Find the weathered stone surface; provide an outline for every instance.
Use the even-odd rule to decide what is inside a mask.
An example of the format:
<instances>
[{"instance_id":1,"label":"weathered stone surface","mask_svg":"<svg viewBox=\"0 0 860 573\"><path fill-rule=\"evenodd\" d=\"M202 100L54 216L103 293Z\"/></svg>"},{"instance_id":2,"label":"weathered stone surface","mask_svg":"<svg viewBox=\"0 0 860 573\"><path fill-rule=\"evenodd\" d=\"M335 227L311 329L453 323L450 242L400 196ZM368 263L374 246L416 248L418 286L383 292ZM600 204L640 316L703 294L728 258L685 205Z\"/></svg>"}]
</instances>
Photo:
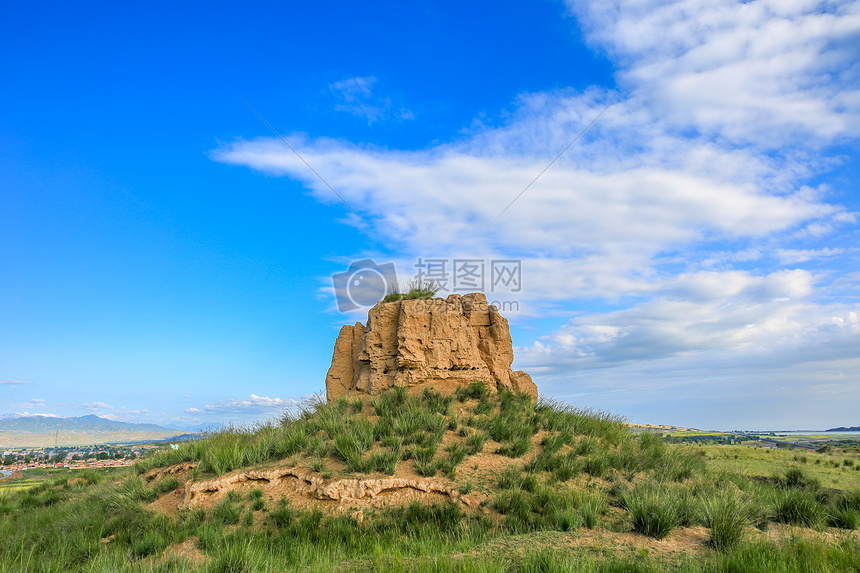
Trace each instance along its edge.
<instances>
[{"instance_id":1,"label":"weathered stone surface","mask_svg":"<svg viewBox=\"0 0 860 573\"><path fill-rule=\"evenodd\" d=\"M396 477L360 479L350 478L328 480L307 468L285 467L278 467L269 469L247 470L205 481L189 481L185 483L183 493L184 497L179 507L188 509L200 506L212 497L220 498L246 484L265 490L270 489L281 491L285 489L303 496L329 501L346 501L367 498L374 498L378 495L406 489L427 493L431 492L442 494L471 507L477 505L472 499L462 494L455 488L444 483L427 480Z\"/></svg>"},{"instance_id":2,"label":"weathered stone surface","mask_svg":"<svg viewBox=\"0 0 860 573\"><path fill-rule=\"evenodd\" d=\"M327 398L331 400L348 393L376 394L395 386L411 388L428 386L445 392L475 381L481 381L494 390L505 388L537 396L537 389L527 372L512 372L513 349L507 320L501 316L495 306L487 304L485 294L473 293L461 296L453 293L446 299L420 299L377 303L368 313L367 327L360 323L343 326L336 341L331 365L326 380Z\"/></svg>"}]
</instances>

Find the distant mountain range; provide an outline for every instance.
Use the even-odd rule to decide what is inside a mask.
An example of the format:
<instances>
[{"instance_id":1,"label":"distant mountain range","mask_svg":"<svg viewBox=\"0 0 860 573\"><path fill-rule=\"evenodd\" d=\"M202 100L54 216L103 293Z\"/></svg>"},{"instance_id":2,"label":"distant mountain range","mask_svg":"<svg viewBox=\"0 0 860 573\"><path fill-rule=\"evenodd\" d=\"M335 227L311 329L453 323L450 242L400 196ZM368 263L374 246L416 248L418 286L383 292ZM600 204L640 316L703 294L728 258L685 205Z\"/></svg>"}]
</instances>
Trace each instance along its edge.
<instances>
[{"instance_id":1,"label":"distant mountain range","mask_svg":"<svg viewBox=\"0 0 860 573\"><path fill-rule=\"evenodd\" d=\"M104 443L134 442L165 439L179 435L183 431L150 424L136 424L113 421L94 415L67 418L43 416L27 416L5 415L0 418L0 447L35 447L52 446L56 443L61 446L71 446Z\"/></svg>"},{"instance_id":2,"label":"distant mountain range","mask_svg":"<svg viewBox=\"0 0 860 573\"><path fill-rule=\"evenodd\" d=\"M860 432L860 426L855 426L853 427L839 427L826 430L826 432L844 432L848 431L853 432Z\"/></svg>"}]
</instances>

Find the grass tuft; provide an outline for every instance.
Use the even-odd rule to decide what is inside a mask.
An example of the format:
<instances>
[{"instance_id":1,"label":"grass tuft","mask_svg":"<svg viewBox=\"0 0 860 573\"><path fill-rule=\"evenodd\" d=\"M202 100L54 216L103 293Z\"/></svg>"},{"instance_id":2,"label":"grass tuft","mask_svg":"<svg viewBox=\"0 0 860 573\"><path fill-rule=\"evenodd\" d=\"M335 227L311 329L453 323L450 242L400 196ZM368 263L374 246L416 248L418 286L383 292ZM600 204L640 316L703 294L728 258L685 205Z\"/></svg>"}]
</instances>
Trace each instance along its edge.
<instances>
[{"instance_id":1,"label":"grass tuft","mask_svg":"<svg viewBox=\"0 0 860 573\"><path fill-rule=\"evenodd\" d=\"M663 486L646 484L631 491L624 496L623 504L628 511L633 530L641 534L659 539L665 538L678 524L675 503L673 492Z\"/></svg>"},{"instance_id":2,"label":"grass tuft","mask_svg":"<svg viewBox=\"0 0 860 573\"><path fill-rule=\"evenodd\" d=\"M474 455L481 453L489 437L485 432L475 431L468 435L465 441L468 455Z\"/></svg>"},{"instance_id":3,"label":"grass tuft","mask_svg":"<svg viewBox=\"0 0 860 573\"><path fill-rule=\"evenodd\" d=\"M428 299L432 298L441 290L441 286L435 281L431 279L424 279L416 278L407 283L405 288L405 292L401 292L401 286L396 283L388 286L388 292L383 299L384 302L393 302L401 300L420 299Z\"/></svg>"},{"instance_id":4,"label":"grass tuft","mask_svg":"<svg viewBox=\"0 0 860 573\"><path fill-rule=\"evenodd\" d=\"M860 512L850 508L838 508L831 510L827 517L827 524L831 527L835 527L843 529L852 530L857 529L860 524Z\"/></svg>"},{"instance_id":5,"label":"grass tuft","mask_svg":"<svg viewBox=\"0 0 860 573\"><path fill-rule=\"evenodd\" d=\"M234 525L238 523L241 515L242 510L241 506L228 498L226 498L214 506L211 513L211 518L213 522L228 525Z\"/></svg>"},{"instance_id":6,"label":"grass tuft","mask_svg":"<svg viewBox=\"0 0 860 573\"><path fill-rule=\"evenodd\" d=\"M490 397L490 391L484 382L479 381L475 381L466 386L461 386L457 388L454 394L458 401L463 402L474 399L479 400L483 400Z\"/></svg>"},{"instance_id":7,"label":"grass tuft","mask_svg":"<svg viewBox=\"0 0 860 573\"><path fill-rule=\"evenodd\" d=\"M775 492L774 509L774 518L777 522L812 527L818 526L823 522L825 515L825 510L814 493L808 490L788 489Z\"/></svg>"},{"instance_id":8,"label":"grass tuft","mask_svg":"<svg viewBox=\"0 0 860 573\"><path fill-rule=\"evenodd\" d=\"M720 492L715 496L703 502L703 509L706 526L710 528L709 544L719 551L728 551L738 546L744 537L746 529L750 523L746 504L738 493L731 489L727 489Z\"/></svg>"}]
</instances>

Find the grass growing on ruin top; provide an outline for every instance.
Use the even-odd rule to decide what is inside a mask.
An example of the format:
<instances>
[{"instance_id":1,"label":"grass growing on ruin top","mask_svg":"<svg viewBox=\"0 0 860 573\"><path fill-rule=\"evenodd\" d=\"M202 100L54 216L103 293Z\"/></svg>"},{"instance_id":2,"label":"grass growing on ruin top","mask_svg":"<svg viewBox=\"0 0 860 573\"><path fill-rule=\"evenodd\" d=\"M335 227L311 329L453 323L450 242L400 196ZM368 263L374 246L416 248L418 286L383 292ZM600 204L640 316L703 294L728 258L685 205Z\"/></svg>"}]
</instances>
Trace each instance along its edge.
<instances>
[{"instance_id":1,"label":"grass growing on ruin top","mask_svg":"<svg viewBox=\"0 0 860 573\"><path fill-rule=\"evenodd\" d=\"M414 279L407 284L405 289L401 290L400 284L396 283L389 285L388 292L382 302L392 302L401 300L420 299L427 299L432 298L438 293L441 288L439 284L432 280Z\"/></svg>"}]
</instances>

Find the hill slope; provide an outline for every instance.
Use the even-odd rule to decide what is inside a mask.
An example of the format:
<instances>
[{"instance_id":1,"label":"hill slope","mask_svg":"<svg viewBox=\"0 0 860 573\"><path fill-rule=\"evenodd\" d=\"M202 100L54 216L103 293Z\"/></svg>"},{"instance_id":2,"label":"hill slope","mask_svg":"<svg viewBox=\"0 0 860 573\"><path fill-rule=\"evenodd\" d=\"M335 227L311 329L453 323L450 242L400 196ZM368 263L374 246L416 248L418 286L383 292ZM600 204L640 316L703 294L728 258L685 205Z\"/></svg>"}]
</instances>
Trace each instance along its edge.
<instances>
[{"instance_id":1,"label":"hill slope","mask_svg":"<svg viewBox=\"0 0 860 573\"><path fill-rule=\"evenodd\" d=\"M28 490L0 496L0 570L19 570L35 547L43 547L36 570L231 572L322 571L594 572L685 573L860 570L860 538L855 531L860 519L860 493L825 489L798 465L779 476L757 478L707 469L704 449L668 445L652 433L634 434L614 417L505 392L494 394L475 384L449 397L433 392L410 396L402 387L367 399L352 398L317 404L298 419L284 419L251 429L230 428L145 459L118 481L109 482L93 469L66 475ZM860 474L854 461L834 467L841 473Z\"/></svg>"},{"instance_id":2,"label":"hill slope","mask_svg":"<svg viewBox=\"0 0 860 573\"><path fill-rule=\"evenodd\" d=\"M179 434L179 430L171 429L152 424L137 424L114 421L94 415L65 418L41 416L25 416L0 420L0 447L29 447L52 446L55 442L61 446L68 446L101 443L138 441L164 439Z\"/></svg>"}]
</instances>

